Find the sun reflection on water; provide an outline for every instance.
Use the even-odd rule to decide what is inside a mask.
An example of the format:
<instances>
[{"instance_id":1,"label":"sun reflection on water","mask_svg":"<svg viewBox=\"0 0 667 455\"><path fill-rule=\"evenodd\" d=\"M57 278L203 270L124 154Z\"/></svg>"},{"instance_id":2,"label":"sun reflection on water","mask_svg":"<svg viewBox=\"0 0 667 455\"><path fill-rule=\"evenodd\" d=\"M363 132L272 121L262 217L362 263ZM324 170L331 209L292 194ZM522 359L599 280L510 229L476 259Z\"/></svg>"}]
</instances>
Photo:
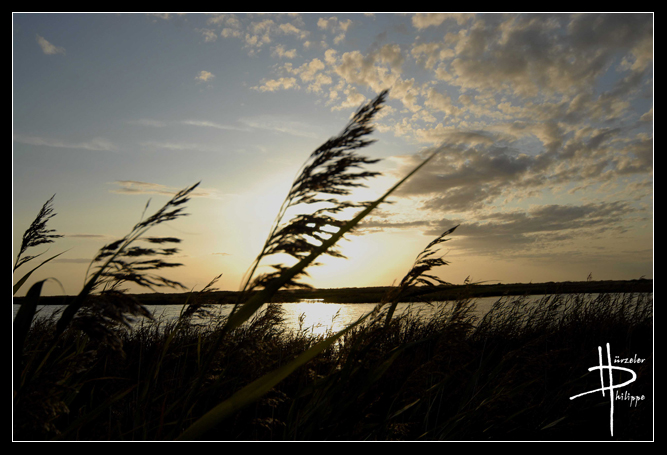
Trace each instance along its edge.
<instances>
[{"instance_id":1,"label":"sun reflection on water","mask_svg":"<svg viewBox=\"0 0 667 455\"><path fill-rule=\"evenodd\" d=\"M316 336L320 336L343 329L348 322L348 311L344 305L338 304L324 303L323 299L309 299L290 304L289 317L298 319L294 325L298 326L300 324L302 330Z\"/></svg>"}]
</instances>

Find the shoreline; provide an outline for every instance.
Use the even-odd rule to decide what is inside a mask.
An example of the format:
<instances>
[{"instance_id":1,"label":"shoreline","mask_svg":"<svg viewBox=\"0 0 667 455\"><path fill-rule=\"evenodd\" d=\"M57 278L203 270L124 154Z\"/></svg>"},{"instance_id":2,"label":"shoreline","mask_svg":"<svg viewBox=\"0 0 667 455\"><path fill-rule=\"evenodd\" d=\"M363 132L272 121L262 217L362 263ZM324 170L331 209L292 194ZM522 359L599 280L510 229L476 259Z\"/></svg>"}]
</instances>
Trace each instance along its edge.
<instances>
[{"instance_id":1,"label":"shoreline","mask_svg":"<svg viewBox=\"0 0 667 455\"><path fill-rule=\"evenodd\" d=\"M440 301L467 298L495 297L529 295L587 293L638 293L653 292L653 279L639 279L637 280L615 280L571 282L518 283L508 284L476 284L428 287L418 287L408 291L402 301L413 302L425 299ZM378 303L392 287L341 288L298 290L283 290L278 292L273 300L276 303L284 303L308 299L320 299L325 303ZM143 304L182 305L190 295L189 291L184 293L161 293L129 294ZM239 293L235 291L217 291L207 293L206 298L218 304L234 304ZM64 305L75 296L41 296L39 305ZM13 304L20 304L25 297L13 297Z\"/></svg>"}]
</instances>

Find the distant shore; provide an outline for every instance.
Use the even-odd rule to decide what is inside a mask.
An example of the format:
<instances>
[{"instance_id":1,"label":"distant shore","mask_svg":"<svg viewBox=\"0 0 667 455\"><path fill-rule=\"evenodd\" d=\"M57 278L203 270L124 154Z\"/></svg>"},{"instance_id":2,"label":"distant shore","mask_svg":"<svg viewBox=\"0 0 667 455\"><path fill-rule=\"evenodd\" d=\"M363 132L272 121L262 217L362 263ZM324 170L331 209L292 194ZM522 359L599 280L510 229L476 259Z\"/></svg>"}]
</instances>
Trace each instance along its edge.
<instances>
[{"instance_id":1,"label":"distant shore","mask_svg":"<svg viewBox=\"0 0 667 455\"><path fill-rule=\"evenodd\" d=\"M618 280L596 281L499 284L475 284L413 288L402 301L419 301L427 298L432 301L454 300L464 298L498 297L507 296L574 293L638 293L653 292L653 279L640 279L636 280ZM361 288L343 288L300 290L287 290L279 291L274 298L274 302L284 303L316 298L326 303L378 303L392 287L363 287ZM132 295L146 305L154 304L164 305L173 304L184 304L190 293L151 293ZM232 291L220 291L207 294L207 300L212 300L219 304L232 304L237 302L238 292ZM70 301L73 296L45 296L40 299L40 305L63 305ZM24 297L13 297L13 303L20 304Z\"/></svg>"}]
</instances>

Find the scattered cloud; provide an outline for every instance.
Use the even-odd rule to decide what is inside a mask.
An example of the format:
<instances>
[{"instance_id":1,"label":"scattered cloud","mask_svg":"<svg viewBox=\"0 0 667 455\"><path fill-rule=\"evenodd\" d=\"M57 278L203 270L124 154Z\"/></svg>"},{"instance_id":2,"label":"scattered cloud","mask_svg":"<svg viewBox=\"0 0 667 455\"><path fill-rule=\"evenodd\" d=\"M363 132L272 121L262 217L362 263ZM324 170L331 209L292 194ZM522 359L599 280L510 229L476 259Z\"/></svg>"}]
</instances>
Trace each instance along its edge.
<instances>
[{"instance_id":1,"label":"scattered cloud","mask_svg":"<svg viewBox=\"0 0 667 455\"><path fill-rule=\"evenodd\" d=\"M71 238L93 239L103 239L110 238L110 236L101 234L62 234L66 237Z\"/></svg>"},{"instance_id":2,"label":"scattered cloud","mask_svg":"<svg viewBox=\"0 0 667 455\"><path fill-rule=\"evenodd\" d=\"M179 190L159 184L137 181L127 180L115 181L114 184L121 187L110 191L113 193L124 194L154 194L167 195L172 196Z\"/></svg>"},{"instance_id":3,"label":"scattered cloud","mask_svg":"<svg viewBox=\"0 0 667 455\"><path fill-rule=\"evenodd\" d=\"M212 73L208 71L203 70L194 78L199 81L206 82L214 78L215 77Z\"/></svg>"},{"instance_id":4,"label":"scattered cloud","mask_svg":"<svg viewBox=\"0 0 667 455\"><path fill-rule=\"evenodd\" d=\"M278 25L279 30L286 35L291 35L296 37L302 40L306 39L310 33L307 31L303 30L293 23L285 23Z\"/></svg>"},{"instance_id":5,"label":"scattered cloud","mask_svg":"<svg viewBox=\"0 0 667 455\"><path fill-rule=\"evenodd\" d=\"M168 20L172 18L173 16L173 14L169 13L148 13L147 15L150 17L164 20Z\"/></svg>"},{"instance_id":6,"label":"scattered cloud","mask_svg":"<svg viewBox=\"0 0 667 455\"><path fill-rule=\"evenodd\" d=\"M287 50L284 45L280 44L276 46L275 45L272 55L276 56L280 58L293 59L297 57L297 51L298 50L294 49Z\"/></svg>"},{"instance_id":7,"label":"scattered cloud","mask_svg":"<svg viewBox=\"0 0 667 455\"><path fill-rule=\"evenodd\" d=\"M54 138L48 138L33 136L14 135L13 141L30 145L42 146L60 148L66 148L81 149L95 151L114 151L118 149L113 143L103 138L94 138L88 141L78 142L72 142Z\"/></svg>"},{"instance_id":8,"label":"scattered cloud","mask_svg":"<svg viewBox=\"0 0 667 455\"><path fill-rule=\"evenodd\" d=\"M147 150L158 151L188 152L189 153L193 152L214 153L220 152L221 148L219 144L212 144L189 142L166 140L150 140L139 142L139 145Z\"/></svg>"},{"instance_id":9,"label":"scattered cloud","mask_svg":"<svg viewBox=\"0 0 667 455\"><path fill-rule=\"evenodd\" d=\"M277 79L266 80L261 83L261 85L253 87L253 89L263 92L272 92L280 90L294 89L299 87L295 78L293 77L282 77Z\"/></svg>"},{"instance_id":10,"label":"scattered cloud","mask_svg":"<svg viewBox=\"0 0 667 455\"><path fill-rule=\"evenodd\" d=\"M442 23L449 19L453 20L460 26L473 18L475 14L465 13L427 13L425 14L415 14L412 18L412 24L416 29L421 30L432 26L436 27L442 25Z\"/></svg>"},{"instance_id":11,"label":"scattered cloud","mask_svg":"<svg viewBox=\"0 0 667 455\"><path fill-rule=\"evenodd\" d=\"M449 227L460 224L457 234L457 248L460 252L475 250L477 254L494 255L502 255L510 253L519 255L532 254L540 250L542 254L569 245L576 245L573 249L580 248L579 244L585 238L590 243L609 236L621 238L626 231L629 223L626 217L636 211L626 202L617 201L608 203L591 203L580 205L543 205L535 206L525 211L519 210L503 213L494 213L483 219L471 221L464 219L442 219L432 223L431 228L425 231L425 235L438 235Z\"/></svg>"},{"instance_id":12,"label":"scattered cloud","mask_svg":"<svg viewBox=\"0 0 667 455\"><path fill-rule=\"evenodd\" d=\"M231 125L222 124L214 122L202 120L185 120L180 122L183 124L188 125L202 127L206 127L224 130L249 131L251 131L247 128L239 127Z\"/></svg>"},{"instance_id":13,"label":"scattered cloud","mask_svg":"<svg viewBox=\"0 0 667 455\"><path fill-rule=\"evenodd\" d=\"M278 133L301 137L316 138L321 137L321 132L313 131L313 127L302 122L289 120L281 116L261 115L259 116L242 118L238 121L249 128L265 130Z\"/></svg>"},{"instance_id":14,"label":"scattered cloud","mask_svg":"<svg viewBox=\"0 0 667 455\"><path fill-rule=\"evenodd\" d=\"M345 40L346 34L350 28L353 23L352 19L340 20L337 16L333 16L328 18L319 18L317 24L320 29L333 33L335 35L333 39L334 44L339 44Z\"/></svg>"},{"instance_id":15,"label":"scattered cloud","mask_svg":"<svg viewBox=\"0 0 667 455\"><path fill-rule=\"evenodd\" d=\"M217 40L218 35L214 30L210 29L198 29L198 30L202 35L204 37L204 41L207 42L213 42Z\"/></svg>"},{"instance_id":16,"label":"scattered cloud","mask_svg":"<svg viewBox=\"0 0 667 455\"><path fill-rule=\"evenodd\" d=\"M112 183L120 188L110 190L110 192L118 194L135 195L153 194L158 195L173 196L184 188L171 187L161 184L131 180L119 180ZM198 187L190 193L190 197L218 198L218 194L217 190Z\"/></svg>"},{"instance_id":17,"label":"scattered cloud","mask_svg":"<svg viewBox=\"0 0 667 455\"><path fill-rule=\"evenodd\" d=\"M50 55L61 54L65 55L65 49L62 47L56 46L51 43L41 36L36 34L36 40L38 44L42 50L44 54Z\"/></svg>"},{"instance_id":18,"label":"scattered cloud","mask_svg":"<svg viewBox=\"0 0 667 455\"><path fill-rule=\"evenodd\" d=\"M385 88L391 89L388 104L377 119L377 131L422 152L391 157L397 177L414 168L436 146L442 152L394 194L400 202L411 202L411 218L377 217L364 223L364 230L416 230L435 236L458 223L456 247L480 254L498 252L529 254L582 243L582 239L620 239L640 221L650 226L653 188L653 14L472 14L432 13L373 17L372 25L386 24L369 38L361 25L362 15L293 15L215 14L203 16L194 31L207 46L234 45L253 58L264 56L269 61L264 72L249 72L246 81L253 91L274 95L282 91L311 96L332 111L352 110ZM322 133L286 117L259 116L217 121L199 120L196 116L172 124L227 130L261 130L308 137L322 137ZM18 134L13 140L24 144L103 151L117 149L105 139L70 141ZM144 182L118 181L115 193L172 195L178 189ZM204 150L204 146L167 140L142 142L143 146L173 150ZM62 54L66 51L38 35L36 39L45 54ZM167 126L166 122L143 118L130 123L158 128ZM196 82L210 82L217 76L202 70L195 77ZM170 20L169 14L152 16L157 20ZM636 251L649 251L644 244Z\"/></svg>"}]
</instances>

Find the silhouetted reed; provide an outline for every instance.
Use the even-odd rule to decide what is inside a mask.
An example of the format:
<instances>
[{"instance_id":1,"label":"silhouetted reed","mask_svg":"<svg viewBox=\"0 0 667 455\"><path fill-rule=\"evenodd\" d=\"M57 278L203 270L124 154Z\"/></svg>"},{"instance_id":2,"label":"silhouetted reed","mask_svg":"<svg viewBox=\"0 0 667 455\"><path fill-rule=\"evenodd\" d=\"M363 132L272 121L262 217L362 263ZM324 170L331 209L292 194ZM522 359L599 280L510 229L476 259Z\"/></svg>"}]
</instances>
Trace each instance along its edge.
<instances>
[{"instance_id":1,"label":"silhouetted reed","mask_svg":"<svg viewBox=\"0 0 667 455\"><path fill-rule=\"evenodd\" d=\"M32 255L24 255L28 249L33 248L40 245L52 243L63 235L55 234L55 229L47 229L47 223L51 218L55 216L52 205L55 194L46 201L31 224L26 230L23 235L21 244L13 268L13 274L21 266L41 256L44 252ZM32 274L36 270L46 263L60 255L60 253L47 259L24 275L13 287L13 295L17 292Z\"/></svg>"},{"instance_id":2,"label":"silhouetted reed","mask_svg":"<svg viewBox=\"0 0 667 455\"><path fill-rule=\"evenodd\" d=\"M364 170L365 165L376 163L380 160L357 155L356 151L375 142L365 138L373 132L371 121L382 108L388 92L384 90L374 99L360 108L339 135L329 139L312 153L302 167L282 205L267 240L247 275L242 290L247 291L266 286L269 281L277 279L288 267L281 265L271 265L276 271L254 277L255 271L264 258L281 253L286 254L300 261L312 254L327 239L331 238L332 230L338 231L350 221L338 219L333 216L346 210L370 206L371 202L352 202L339 200L338 196L349 196L354 188L365 187L362 181L380 175L380 173ZM324 207L304 214L299 214L287 221L284 220L289 210L299 206L307 205L323 203ZM286 287L311 287L304 283L295 280L306 273L302 270L281 286ZM332 246L321 253L337 257L344 257Z\"/></svg>"},{"instance_id":3,"label":"silhouetted reed","mask_svg":"<svg viewBox=\"0 0 667 455\"><path fill-rule=\"evenodd\" d=\"M428 244L426 248L417 256L412 267L402 280L398 287L390 291L382 303L390 305L386 318L387 325L392 318L397 304L404 296L406 292L419 285L424 286L449 285L451 284L436 276L428 273L434 268L449 264L441 258L443 257L433 257L439 250L441 244L448 240L446 236L452 233L459 226L455 226L445 232Z\"/></svg>"},{"instance_id":4,"label":"silhouetted reed","mask_svg":"<svg viewBox=\"0 0 667 455\"><path fill-rule=\"evenodd\" d=\"M24 233L17 257L13 268L13 272L22 265L38 257L44 253L40 253L35 255L23 256L27 249L35 247L44 244L53 243L57 238L61 238L62 235L54 234L55 230L46 227L48 221L54 216L52 204L55 194L43 204L43 205L35 219Z\"/></svg>"},{"instance_id":5,"label":"silhouetted reed","mask_svg":"<svg viewBox=\"0 0 667 455\"><path fill-rule=\"evenodd\" d=\"M574 403L568 397L592 388L587 374L599 344L611 343L621 356L637 352L646 357L635 390L652 397L652 295L617 294L548 296L536 303L520 297L500 299L481 320L474 314L474 299L430 303L431 316L424 318L415 307L396 315L397 302L418 288L421 300L429 302L428 289L447 283L431 271L448 263L436 254L456 226L436 238L420 253L402 281L374 310L342 330L315 335L305 329L287 331L280 306L270 302L279 288L305 287L306 270L323 254L340 256L334 245L440 150L433 154L375 201L355 202L338 200L377 174L363 168L377 161L355 153L368 144L372 120L387 98L386 90L357 111L344 130L312 153L294 181L264 245L241 283L242 298L227 317L215 311L215 278L200 291L188 291L186 303L176 321L155 318L122 287L130 283L153 290L165 287L184 290L183 285L160 274L181 264L168 262L177 252L178 238L145 236L150 228L178 218L197 184L180 191L155 214L138 222L126 236L101 248L91 264L82 291L51 319L35 317L44 279L32 285L14 321L14 440L473 440L608 439L608 400L596 396ZM619 410L615 439L651 438L652 414L649 406ZM57 239L45 224L52 215L51 198L40 212L16 259L15 268L36 257L22 256L27 248ZM272 264L273 271L255 276L261 262L285 253L297 262L293 265ZM312 207L310 211L289 217L291 210ZM349 209L360 210L353 218L340 218Z\"/></svg>"}]
</instances>

